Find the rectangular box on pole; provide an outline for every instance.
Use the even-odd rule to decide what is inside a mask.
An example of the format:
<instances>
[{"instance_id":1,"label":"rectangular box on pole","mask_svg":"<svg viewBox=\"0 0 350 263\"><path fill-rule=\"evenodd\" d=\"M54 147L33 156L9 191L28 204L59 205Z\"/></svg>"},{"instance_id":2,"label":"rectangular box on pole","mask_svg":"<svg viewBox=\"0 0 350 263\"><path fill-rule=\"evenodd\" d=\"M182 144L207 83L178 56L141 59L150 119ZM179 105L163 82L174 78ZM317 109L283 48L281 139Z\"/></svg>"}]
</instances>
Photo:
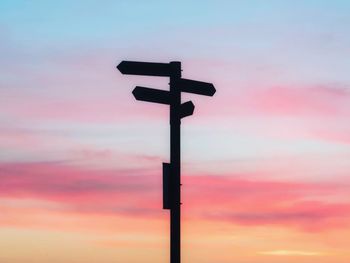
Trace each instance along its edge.
<instances>
[{"instance_id":1,"label":"rectangular box on pole","mask_svg":"<svg viewBox=\"0 0 350 263\"><path fill-rule=\"evenodd\" d=\"M163 163L163 209L170 209L171 207L171 198L170 190L171 192L170 181L171 180L170 177L171 172L170 164L168 163Z\"/></svg>"}]
</instances>

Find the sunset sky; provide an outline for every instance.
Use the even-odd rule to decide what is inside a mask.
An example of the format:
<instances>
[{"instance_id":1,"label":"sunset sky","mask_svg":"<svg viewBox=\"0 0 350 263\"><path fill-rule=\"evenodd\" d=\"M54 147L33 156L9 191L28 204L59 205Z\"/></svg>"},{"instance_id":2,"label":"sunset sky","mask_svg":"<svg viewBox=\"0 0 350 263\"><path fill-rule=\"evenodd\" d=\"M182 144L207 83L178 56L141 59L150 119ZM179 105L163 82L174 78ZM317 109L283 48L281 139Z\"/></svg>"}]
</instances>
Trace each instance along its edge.
<instances>
[{"instance_id":1,"label":"sunset sky","mask_svg":"<svg viewBox=\"0 0 350 263\"><path fill-rule=\"evenodd\" d=\"M192 100L196 106L194 115L182 120L182 263L350 263L350 2L345 0L268 1L135 1L22 1L0 0L0 263L154 263L169 262L169 210L162 210L162 162L169 162L169 110L167 106L136 101L130 91L137 85L167 90L168 78L122 75L115 67L123 60L159 62L182 61L183 77L214 83L217 91L213 98L183 93L183 101Z\"/></svg>"}]
</instances>

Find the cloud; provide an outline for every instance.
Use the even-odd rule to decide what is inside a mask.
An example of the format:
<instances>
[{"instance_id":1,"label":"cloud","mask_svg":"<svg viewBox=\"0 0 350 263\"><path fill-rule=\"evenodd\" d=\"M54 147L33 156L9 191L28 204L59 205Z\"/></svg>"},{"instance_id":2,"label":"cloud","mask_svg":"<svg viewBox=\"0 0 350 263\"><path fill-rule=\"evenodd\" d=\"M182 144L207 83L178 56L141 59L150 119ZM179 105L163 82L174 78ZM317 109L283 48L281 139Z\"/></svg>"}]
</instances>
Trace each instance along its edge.
<instances>
[{"instance_id":1,"label":"cloud","mask_svg":"<svg viewBox=\"0 0 350 263\"><path fill-rule=\"evenodd\" d=\"M183 195L183 215L185 220L194 220L199 219L229 222L233 224L255 226L267 225L292 226L304 231L319 231L347 226L350 218L350 202L346 199L340 200L326 201L341 192L345 195L349 190L349 183L344 182L322 183L287 182L238 179L233 176L203 176L184 176L182 189ZM162 207L162 194L161 171L144 172L140 170L90 170L61 163L54 163L1 163L0 168L0 198L34 199L45 200L62 204L70 212L110 215L121 215L158 218L163 212Z\"/></svg>"},{"instance_id":2,"label":"cloud","mask_svg":"<svg viewBox=\"0 0 350 263\"><path fill-rule=\"evenodd\" d=\"M216 218L225 220L240 224L247 225L287 225L296 227L305 231L320 231L330 229L328 228L340 227L344 224L344 220L350 218L350 205L348 204L343 205L337 204L328 204L321 202L302 202L298 201L291 205L273 208L265 208L257 206L252 206L245 208L246 211L237 212L231 211L223 212L216 214L207 213L209 218ZM240 206L236 210L243 210ZM234 206L231 210L235 210Z\"/></svg>"},{"instance_id":3,"label":"cloud","mask_svg":"<svg viewBox=\"0 0 350 263\"><path fill-rule=\"evenodd\" d=\"M350 116L350 110L349 104L350 100L350 93L349 88L335 84L336 85L315 85L294 87L290 86L273 86L251 90L244 95L248 97L245 99L248 113L249 111L259 114L263 114L281 116L297 116L301 117L320 116L326 117L333 116Z\"/></svg>"},{"instance_id":4,"label":"cloud","mask_svg":"<svg viewBox=\"0 0 350 263\"><path fill-rule=\"evenodd\" d=\"M137 209L136 203L140 202L141 209L150 209L155 199L154 195L156 187L158 183L155 177L145 176L138 170L118 170L114 171L102 170L89 170L64 164L48 163L7 163L0 166L0 175L2 183L0 186L1 196L5 197L32 198L43 199L70 204L72 208L79 210L108 212L123 211L127 206L132 210L133 205ZM150 203L143 202L146 198Z\"/></svg>"},{"instance_id":5,"label":"cloud","mask_svg":"<svg viewBox=\"0 0 350 263\"><path fill-rule=\"evenodd\" d=\"M334 84L294 85L272 85L260 87L249 87L233 93L223 90L221 95L219 91L216 98L210 106L209 102L198 110L203 112L207 119L212 117L212 123L219 129L229 128L233 132L238 131L250 134L257 135L257 128L259 131L259 135L269 136L267 137L312 139L347 144L350 142L350 126L348 120L350 116L350 89L347 84Z\"/></svg>"},{"instance_id":6,"label":"cloud","mask_svg":"<svg viewBox=\"0 0 350 263\"><path fill-rule=\"evenodd\" d=\"M324 255L324 253L313 251L292 250L291 250L275 250L271 251L265 251L258 253L263 255L282 256L320 256Z\"/></svg>"},{"instance_id":7,"label":"cloud","mask_svg":"<svg viewBox=\"0 0 350 263\"><path fill-rule=\"evenodd\" d=\"M347 199L335 201L333 197L341 193L345 197L350 187L348 182L343 182L343 187L340 187L341 182L331 182L318 183L270 181L254 181L230 178L230 176L225 177L207 176L201 177L187 177L186 187L191 189L189 193L184 190L184 207L190 216L206 218L209 220L221 220L241 225L273 225L290 226L295 227L304 231L320 231L336 227L342 227L350 217L350 204Z\"/></svg>"}]
</instances>

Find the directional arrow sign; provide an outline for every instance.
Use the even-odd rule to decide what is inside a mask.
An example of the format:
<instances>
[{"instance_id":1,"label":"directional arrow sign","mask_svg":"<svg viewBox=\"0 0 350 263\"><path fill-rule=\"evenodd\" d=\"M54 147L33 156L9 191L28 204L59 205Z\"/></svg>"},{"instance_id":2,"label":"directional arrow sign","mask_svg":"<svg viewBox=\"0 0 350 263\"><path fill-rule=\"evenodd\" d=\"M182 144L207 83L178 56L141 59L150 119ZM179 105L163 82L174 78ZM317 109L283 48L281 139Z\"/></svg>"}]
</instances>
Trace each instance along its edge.
<instances>
[{"instance_id":1,"label":"directional arrow sign","mask_svg":"<svg viewBox=\"0 0 350 263\"><path fill-rule=\"evenodd\" d=\"M194 105L192 102L193 101L189 101L187 102L186 102L182 104L181 103L180 110L180 118L182 118L192 115L194 111L195 106Z\"/></svg>"},{"instance_id":2,"label":"directional arrow sign","mask_svg":"<svg viewBox=\"0 0 350 263\"><path fill-rule=\"evenodd\" d=\"M183 92L193 93L201 95L212 96L214 95L216 91L213 84L204 82L186 79L181 79L177 81L176 84Z\"/></svg>"},{"instance_id":3,"label":"directional arrow sign","mask_svg":"<svg viewBox=\"0 0 350 263\"><path fill-rule=\"evenodd\" d=\"M144 87L136 86L134 90L132 92L136 100L146 101L151 102L165 104L170 104L170 95L168 91L161 90L149 88Z\"/></svg>"},{"instance_id":4,"label":"directional arrow sign","mask_svg":"<svg viewBox=\"0 0 350 263\"><path fill-rule=\"evenodd\" d=\"M166 63L156 63L144 62L126 61L122 61L117 67L118 70L123 74L138 75L159 76L170 76L171 74L171 69L170 64Z\"/></svg>"}]
</instances>

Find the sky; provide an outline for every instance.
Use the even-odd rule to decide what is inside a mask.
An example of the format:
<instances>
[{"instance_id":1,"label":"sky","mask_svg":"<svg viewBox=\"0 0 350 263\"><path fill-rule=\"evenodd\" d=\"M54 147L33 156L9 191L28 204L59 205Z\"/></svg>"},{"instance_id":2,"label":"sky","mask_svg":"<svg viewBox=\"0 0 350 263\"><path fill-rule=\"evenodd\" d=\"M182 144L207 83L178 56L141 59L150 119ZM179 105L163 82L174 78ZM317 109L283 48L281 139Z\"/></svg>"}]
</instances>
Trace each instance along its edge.
<instances>
[{"instance_id":1,"label":"sky","mask_svg":"<svg viewBox=\"0 0 350 263\"><path fill-rule=\"evenodd\" d=\"M350 2L345 0L275 1L151 1L17 1L1 0L0 8L0 263L62 263L169 262L169 210L162 210L162 162L169 162L169 123L167 106L136 101L131 92L136 85L167 90L169 79L161 77L129 76L120 74L116 67L122 60L158 62L182 61L182 77L214 83L217 93L212 97L183 93L182 101L192 100L196 108L193 116L182 119L182 263L346 263L350 262L350 91Z\"/></svg>"}]
</instances>

